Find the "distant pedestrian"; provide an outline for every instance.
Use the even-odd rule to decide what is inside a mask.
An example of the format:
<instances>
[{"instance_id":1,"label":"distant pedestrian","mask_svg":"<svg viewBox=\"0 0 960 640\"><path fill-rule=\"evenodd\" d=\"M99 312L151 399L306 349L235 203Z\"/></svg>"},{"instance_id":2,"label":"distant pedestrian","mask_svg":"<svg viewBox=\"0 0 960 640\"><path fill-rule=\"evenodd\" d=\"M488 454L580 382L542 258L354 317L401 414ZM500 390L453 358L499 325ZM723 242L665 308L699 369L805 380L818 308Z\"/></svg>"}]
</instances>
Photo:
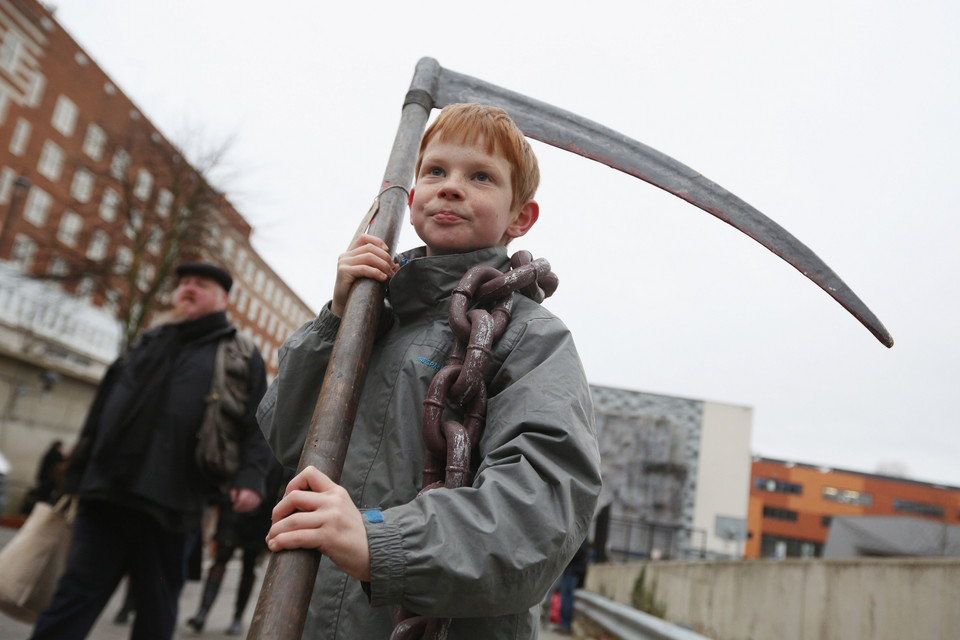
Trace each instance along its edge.
<instances>
[{"instance_id":1,"label":"distant pedestrian","mask_svg":"<svg viewBox=\"0 0 960 640\"><path fill-rule=\"evenodd\" d=\"M242 570L236 596L233 619L226 635L240 635L242 628L242 617L248 602L256 578L255 569L261 554L267 550L266 536L271 524L271 512L282 490L293 475L275 460L267 475L266 488L268 499L263 501L258 509L249 513L235 513L227 496L221 496L218 502L218 517L215 537L216 547L215 561L208 572L198 611L187 623L197 634L203 631L207 618L221 587L227 564L237 549L242 549Z\"/></svg>"},{"instance_id":2,"label":"distant pedestrian","mask_svg":"<svg viewBox=\"0 0 960 640\"><path fill-rule=\"evenodd\" d=\"M582 586L587 568L589 553L589 545L585 539L561 575L560 586L561 605L560 610L560 627L562 632L571 632L575 596L574 591Z\"/></svg>"},{"instance_id":3,"label":"distant pedestrian","mask_svg":"<svg viewBox=\"0 0 960 640\"><path fill-rule=\"evenodd\" d=\"M264 361L251 343L230 324L226 316L227 296L233 280L227 271L210 264L192 263L177 267L179 282L173 294L173 310L169 321L149 331L110 367L99 387L70 463L65 490L79 495L79 505L67 566L50 606L39 616L31 640L83 640L127 571L137 610L131 632L132 640L170 640L175 629L180 592L186 578L186 555L198 531L210 487L227 482L234 509L239 512L257 509L263 497L265 475L271 455L255 420L255 410L266 386ZM233 463L215 469L201 434L222 434L235 448L224 446ZM238 469L227 477L220 471L234 466Z\"/></svg>"},{"instance_id":4,"label":"distant pedestrian","mask_svg":"<svg viewBox=\"0 0 960 640\"><path fill-rule=\"evenodd\" d=\"M28 491L21 506L21 512L28 515L35 503L44 502L53 504L59 496L63 484L64 466L65 459L62 448L63 444L61 440L54 440L40 460L36 475L36 485Z\"/></svg>"}]
</instances>

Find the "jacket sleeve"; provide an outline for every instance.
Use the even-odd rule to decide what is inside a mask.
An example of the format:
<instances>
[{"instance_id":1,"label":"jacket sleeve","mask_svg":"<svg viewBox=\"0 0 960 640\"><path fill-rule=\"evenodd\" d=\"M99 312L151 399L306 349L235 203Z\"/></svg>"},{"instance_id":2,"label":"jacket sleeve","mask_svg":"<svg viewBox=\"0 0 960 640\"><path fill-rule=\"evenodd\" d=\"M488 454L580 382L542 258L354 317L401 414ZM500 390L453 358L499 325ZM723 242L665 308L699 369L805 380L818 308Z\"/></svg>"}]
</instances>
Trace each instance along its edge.
<instances>
[{"instance_id":1,"label":"jacket sleeve","mask_svg":"<svg viewBox=\"0 0 960 640\"><path fill-rule=\"evenodd\" d=\"M232 481L233 488L250 488L264 499L266 492L265 483L273 455L258 426L256 414L259 403L266 390L265 364L259 351L254 350L251 356L249 366L249 386L246 410L239 426L242 434L242 446L241 465Z\"/></svg>"},{"instance_id":2,"label":"jacket sleeve","mask_svg":"<svg viewBox=\"0 0 960 640\"><path fill-rule=\"evenodd\" d=\"M331 312L327 304L316 318L300 327L280 348L278 374L269 387L257 411L257 417L262 431L278 460L288 467L296 468L298 464L340 323L340 318Z\"/></svg>"},{"instance_id":3,"label":"jacket sleeve","mask_svg":"<svg viewBox=\"0 0 960 640\"><path fill-rule=\"evenodd\" d=\"M401 604L418 613L439 617L487 617L523 612L538 603L579 547L588 532L601 486L600 463L592 405L585 375L570 334L557 318L540 316L526 322L508 342L510 350L490 384L486 428L480 443L482 462L471 488L429 490L408 504L365 515L371 559L370 601L372 605Z\"/></svg>"},{"instance_id":4,"label":"jacket sleeve","mask_svg":"<svg viewBox=\"0 0 960 640\"><path fill-rule=\"evenodd\" d=\"M127 354L123 354L109 366L97 389L92 403L79 436L69 456L64 483L64 493L77 493L84 473L89 462L100 418L104 404L127 361Z\"/></svg>"}]
</instances>

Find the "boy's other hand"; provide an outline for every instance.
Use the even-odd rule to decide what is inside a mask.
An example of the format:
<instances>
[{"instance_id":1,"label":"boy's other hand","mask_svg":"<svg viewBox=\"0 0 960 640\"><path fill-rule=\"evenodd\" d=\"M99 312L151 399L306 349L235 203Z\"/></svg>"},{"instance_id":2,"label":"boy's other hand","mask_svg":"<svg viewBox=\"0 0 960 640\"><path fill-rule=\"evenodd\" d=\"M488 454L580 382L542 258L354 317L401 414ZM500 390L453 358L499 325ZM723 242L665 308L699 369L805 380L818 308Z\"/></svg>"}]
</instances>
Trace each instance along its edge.
<instances>
[{"instance_id":1,"label":"boy's other hand","mask_svg":"<svg viewBox=\"0 0 960 640\"><path fill-rule=\"evenodd\" d=\"M362 234L348 251L340 255L338 259L337 274L331 306L331 311L336 315L342 317L349 294L354 282L360 278L370 278L382 282L388 280L399 267L394 262L388 251L388 246L383 240L375 236L367 234Z\"/></svg>"},{"instance_id":2,"label":"boy's other hand","mask_svg":"<svg viewBox=\"0 0 960 640\"><path fill-rule=\"evenodd\" d=\"M270 551L298 548L316 549L328 557L348 575L362 581L370 580L370 564L369 549L363 517L346 491L312 465L293 478L287 486L284 496L272 511L273 524L266 538Z\"/></svg>"}]
</instances>

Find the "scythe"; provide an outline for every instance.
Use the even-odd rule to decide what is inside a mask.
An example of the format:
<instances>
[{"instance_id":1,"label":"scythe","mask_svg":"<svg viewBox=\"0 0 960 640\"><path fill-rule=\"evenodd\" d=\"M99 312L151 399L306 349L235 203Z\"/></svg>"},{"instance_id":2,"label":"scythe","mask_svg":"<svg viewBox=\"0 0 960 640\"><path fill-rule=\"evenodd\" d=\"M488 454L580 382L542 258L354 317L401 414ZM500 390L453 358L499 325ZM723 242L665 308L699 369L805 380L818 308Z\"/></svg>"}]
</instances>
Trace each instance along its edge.
<instances>
[{"instance_id":1,"label":"scythe","mask_svg":"<svg viewBox=\"0 0 960 640\"><path fill-rule=\"evenodd\" d=\"M641 143L591 121L552 106L460 73L444 69L433 58L420 59L402 109L401 120L377 199L359 228L381 238L394 249L405 209L419 143L432 109L460 102L480 102L505 108L526 136L605 164L674 194L742 231L788 262L823 289L854 316L886 347L893 346L893 339L876 316L822 260L786 230L747 203L690 168ZM350 295L297 470L313 465L339 483L382 304L382 285L372 280L357 280ZM272 555L248 636L249 640L295 640L301 637L321 555L314 550L288 550Z\"/></svg>"}]
</instances>

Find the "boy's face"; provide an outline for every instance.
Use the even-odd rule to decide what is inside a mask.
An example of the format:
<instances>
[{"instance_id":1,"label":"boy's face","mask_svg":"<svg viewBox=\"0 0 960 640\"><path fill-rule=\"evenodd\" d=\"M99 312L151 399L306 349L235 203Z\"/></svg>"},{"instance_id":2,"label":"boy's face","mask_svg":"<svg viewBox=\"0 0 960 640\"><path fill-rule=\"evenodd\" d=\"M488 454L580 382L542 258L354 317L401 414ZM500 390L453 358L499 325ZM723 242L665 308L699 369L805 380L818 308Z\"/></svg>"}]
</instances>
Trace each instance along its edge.
<instances>
[{"instance_id":1,"label":"boy's face","mask_svg":"<svg viewBox=\"0 0 960 640\"><path fill-rule=\"evenodd\" d=\"M512 204L511 166L502 156L487 154L481 139L475 145L445 142L434 139L425 148L414 191L411 196L411 221L419 237L427 245L427 255L466 252L506 244L508 239L523 236L536 220L538 213L537 202L531 201L515 208Z\"/></svg>"}]
</instances>

